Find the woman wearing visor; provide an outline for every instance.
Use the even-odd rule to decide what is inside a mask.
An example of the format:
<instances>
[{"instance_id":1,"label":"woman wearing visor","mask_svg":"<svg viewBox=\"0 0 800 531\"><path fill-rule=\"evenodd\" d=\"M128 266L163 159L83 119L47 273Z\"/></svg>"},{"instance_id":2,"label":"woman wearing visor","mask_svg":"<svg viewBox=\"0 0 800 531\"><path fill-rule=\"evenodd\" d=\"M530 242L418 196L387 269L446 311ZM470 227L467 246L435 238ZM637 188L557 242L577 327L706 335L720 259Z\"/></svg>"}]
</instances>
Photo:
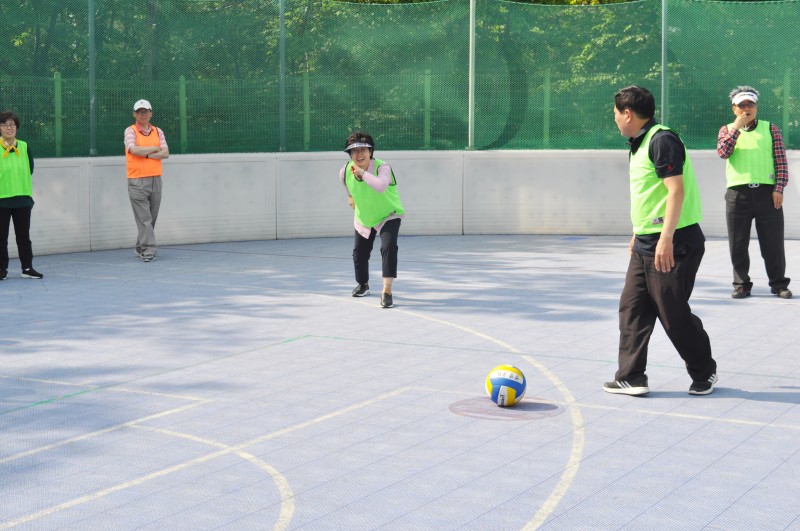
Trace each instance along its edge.
<instances>
[{"instance_id":1,"label":"woman wearing visor","mask_svg":"<svg viewBox=\"0 0 800 531\"><path fill-rule=\"evenodd\" d=\"M349 206L354 209L354 237L353 260L357 285L351 294L355 297L369 296L369 260L376 235L380 235L382 264L383 286L381 300L381 307L388 308L393 307L392 288L393 281L397 274L398 236L404 209L397 190L395 177L389 164L373 157L375 142L367 132L356 131L348 136L344 150L352 159L339 171L339 179L347 190Z\"/></svg>"}]
</instances>

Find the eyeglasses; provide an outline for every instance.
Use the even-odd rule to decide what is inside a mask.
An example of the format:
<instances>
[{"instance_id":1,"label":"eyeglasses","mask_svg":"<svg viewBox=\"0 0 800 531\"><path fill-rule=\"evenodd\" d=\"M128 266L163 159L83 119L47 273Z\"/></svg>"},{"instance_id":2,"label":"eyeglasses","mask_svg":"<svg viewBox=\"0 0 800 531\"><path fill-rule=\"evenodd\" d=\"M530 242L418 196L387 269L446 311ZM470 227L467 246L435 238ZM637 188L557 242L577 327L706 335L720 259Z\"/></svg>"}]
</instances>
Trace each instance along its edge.
<instances>
[{"instance_id":1,"label":"eyeglasses","mask_svg":"<svg viewBox=\"0 0 800 531\"><path fill-rule=\"evenodd\" d=\"M740 109L742 109L754 107L758 104L749 101L745 101L735 105Z\"/></svg>"}]
</instances>

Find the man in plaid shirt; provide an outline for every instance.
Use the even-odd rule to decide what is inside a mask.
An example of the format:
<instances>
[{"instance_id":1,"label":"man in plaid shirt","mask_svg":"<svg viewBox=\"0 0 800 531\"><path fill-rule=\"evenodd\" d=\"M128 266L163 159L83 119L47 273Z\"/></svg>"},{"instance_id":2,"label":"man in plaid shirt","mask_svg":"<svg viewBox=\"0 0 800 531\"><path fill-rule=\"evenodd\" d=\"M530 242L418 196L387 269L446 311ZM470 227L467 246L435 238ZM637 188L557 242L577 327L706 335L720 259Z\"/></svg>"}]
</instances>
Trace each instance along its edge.
<instances>
[{"instance_id":1,"label":"man in plaid shirt","mask_svg":"<svg viewBox=\"0 0 800 531\"><path fill-rule=\"evenodd\" d=\"M757 118L759 92L751 86L739 86L730 93L734 121L721 127L718 134L717 152L721 158L726 159L726 215L729 244L734 276L732 298L739 299L749 297L753 286L749 274L750 260L748 251L752 223L755 219L756 230L772 293L783 299L792 298L792 292L787 288L790 281L785 275L783 192L788 183L788 166L785 147L781 132L775 124Z\"/></svg>"}]
</instances>

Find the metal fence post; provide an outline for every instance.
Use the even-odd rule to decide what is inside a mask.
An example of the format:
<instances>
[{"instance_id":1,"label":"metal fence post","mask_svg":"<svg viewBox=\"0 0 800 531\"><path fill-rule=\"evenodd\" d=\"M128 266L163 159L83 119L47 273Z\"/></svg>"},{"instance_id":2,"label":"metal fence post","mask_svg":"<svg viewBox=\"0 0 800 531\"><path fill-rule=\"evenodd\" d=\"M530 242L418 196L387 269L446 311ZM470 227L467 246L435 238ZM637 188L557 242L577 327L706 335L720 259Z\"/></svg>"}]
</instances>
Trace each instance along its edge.
<instances>
[{"instance_id":1,"label":"metal fence post","mask_svg":"<svg viewBox=\"0 0 800 531\"><path fill-rule=\"evenodd\" d=\"M181 153L186 153L188 150L188 129L187 106L186 102L187 98L186 83L186 78L182 74L179 78L179 109L180 131L180 137Z\"/></svg>"},{"instance_id":2,"label":"metal fence post","mask_svg":"<svg viewBox=\"0 0 800 531\"><path fill-rule=\"evenodd\" d=\"M785 146L788 146L790 142L789 134L790 118L790 103L791 81L791 70L787 68L784 75L783 100L783 107L782 134Z\"/></svg>"},{"instance_id":3,"label":"metal fence post","mask_svg":"<svg viewBox=\"0 0 800 531\"><path fill-rule=\"evenodd\" d=\"M63 137L62 118L62 80L60 72L54 72L54 129L55 151L56 157L61 157L62 153L62 141Z\"/></svg>"},{"instance_id":4,"label":"metal fence post","mask_svg":"<svg viewBox=\"0 0 800 531\"><path fill-rule=\"evenodd\" d=\"M432 104L431 85L431 73L430 69L425 69L424 86L424 149L431 149L431 108Z\"/></svg>"},{"instance_id":5,"label":"metal fence post","mask_svg":"<svg viewBox=\"0 0 800 531\"><path fill-rule=\"evenodd\" d=\"M310 97L310 75L307 68L303 73L303 87L304 119L304 151L310 151L311 147L311 120Z\"/></svg>"}]
</instances>

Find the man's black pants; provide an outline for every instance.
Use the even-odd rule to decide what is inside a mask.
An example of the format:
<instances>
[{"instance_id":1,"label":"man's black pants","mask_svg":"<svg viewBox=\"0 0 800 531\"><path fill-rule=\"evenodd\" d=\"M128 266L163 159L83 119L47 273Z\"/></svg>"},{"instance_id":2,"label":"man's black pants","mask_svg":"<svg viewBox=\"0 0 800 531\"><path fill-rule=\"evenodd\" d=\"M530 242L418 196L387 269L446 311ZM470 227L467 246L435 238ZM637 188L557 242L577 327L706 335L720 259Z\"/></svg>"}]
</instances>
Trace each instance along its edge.
<instances>
[{"instance_id":1,"label":"man's black pants","mask_svg":"<svg viewBox=\"0 0 800 531\"><path fill-rule=\"evenodd\" d=\"M762 257L764 261L770 287L774 290L786 288L791 280L785 277L784 219L783 208L775 210L772 196L773 186L763 184L752 189L747 185L738 186L727 189L725 196L726 202L726 217L730 252L733 268L733 286L743 286L747 291L753 287L749 274L750 263L749 248L751 229L754 220Z\"/></svg>"},{"instance_id":2,"label":"man's black pants","mask_svg":"<svg viewBox=\"0 0 800 531\"><path fill-rule=\"evenodd\" d=\"M646 372L648 344L657 319L660 321L668 337L685 363L688 373L694 382L706 381L716 370L716 363L712 358L710 342L701 320L691 312L689 301L700 264L705 251L704 246L676 254L676 265L669 273L657 272L654 265L654 257L640 255L636 252L631 255L624 287L620 298L619 313L620 340L619 349L619 368L615 377L616 381L636 379Z\"/></svg>"}]
</instances>

